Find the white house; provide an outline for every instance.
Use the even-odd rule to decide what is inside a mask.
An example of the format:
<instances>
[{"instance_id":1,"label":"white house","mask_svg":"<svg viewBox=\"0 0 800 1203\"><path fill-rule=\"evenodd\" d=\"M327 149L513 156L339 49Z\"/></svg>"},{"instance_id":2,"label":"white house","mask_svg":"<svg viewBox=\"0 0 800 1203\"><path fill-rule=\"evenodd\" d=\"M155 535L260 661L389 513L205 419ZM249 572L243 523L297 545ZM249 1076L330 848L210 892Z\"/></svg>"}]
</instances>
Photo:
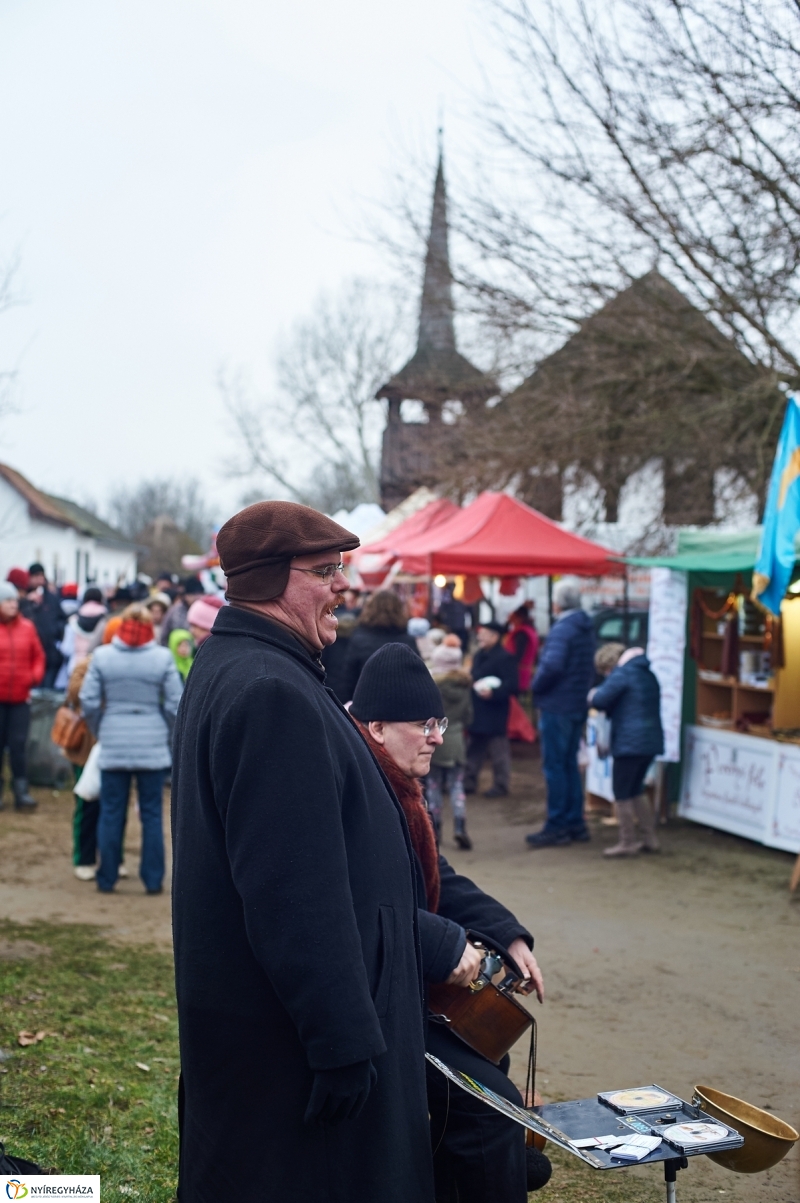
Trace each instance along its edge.
<instances>
[{"instance_id":1,"label":"white house","mask_svg":"<svg viewBox=\"0 0 800 1203\"><path fill-rule=\"evenodd\" d=\"M0 463L0 579L4 579L12 567L28 568L33 561L42 563L49 579L57 585L75 581L81 590L87 583L109 588L135 580L137 571L137 547L94 515L72 502L43 492L13 468Z\"/></svg>"}]
</instances>

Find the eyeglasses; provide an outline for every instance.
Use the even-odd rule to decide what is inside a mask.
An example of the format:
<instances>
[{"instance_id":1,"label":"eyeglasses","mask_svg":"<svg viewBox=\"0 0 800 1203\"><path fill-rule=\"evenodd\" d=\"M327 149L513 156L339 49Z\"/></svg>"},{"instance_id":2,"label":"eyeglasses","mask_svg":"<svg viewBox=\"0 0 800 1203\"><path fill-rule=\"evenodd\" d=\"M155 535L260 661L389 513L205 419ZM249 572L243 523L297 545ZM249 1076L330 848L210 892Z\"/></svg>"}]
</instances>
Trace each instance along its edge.
<instances>
[{"instance_id":1,"label":"eyeglasses","mask_svg":"<svg viewBox=\"0 0 800 1203\"><path fill-rule=\"evenodd\" d=\"M290 565L292 571L298 571L314 575L321 579L325 583L330 583L336 574L344 571L344 563L340 561L339 563L333 563L314 568L301 568Z\"/></svg>"},{"instance_id":2,"label":"eyeglasses","mask_svg":"<svg viewBox=\"0 0 800 1203\"><path fill-rule=\"evenodd\" d=\"M440 720L430 719L422 725L422 732L425 738L428 738L434 730L438 730L439 734L444 735L448 727L448 720L446 717Z\"/></svg>"}]
</instances>

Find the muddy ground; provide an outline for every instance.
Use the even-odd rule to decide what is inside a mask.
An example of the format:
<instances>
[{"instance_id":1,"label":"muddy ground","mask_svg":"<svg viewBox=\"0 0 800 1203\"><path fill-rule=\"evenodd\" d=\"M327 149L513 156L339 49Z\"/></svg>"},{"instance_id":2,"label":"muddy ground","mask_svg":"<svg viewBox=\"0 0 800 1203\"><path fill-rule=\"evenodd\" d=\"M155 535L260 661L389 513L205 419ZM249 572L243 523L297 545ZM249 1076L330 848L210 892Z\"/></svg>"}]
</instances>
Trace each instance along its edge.
<instances>
[{"instance_id":1,"label":"muddy ground","mask_svg":"<svg viewBox=\"0 0 800 1203\"><path fill-rule=\"evenodd\" d=\"M537 1011L539 1022L539 1086L546 1099L589 1097L599 1090L656 1082L688 1098L698 1082L744 1097L800 1126L800 895L791 902L787 886L794 858L724 834L675 820L662 832L663 854L620 862L603 860L600 849L616 839L614 829L593 825L593 843L529 852L523 834L538 825L544 812L539 760L528 756L514 761L513 798L505 800L470 799L469 826L475 842L474 852L457 852L446 825L444 851L451 861L513 909L535 934L537 955L545 975L547 1000ZM110 898L74 878L69 860L72 795L36 790L41 806L34 816L0 812L0 915L23 922L35 918L100 924L118 941L170 942L169 898L145 896L136 877L139 825L132 810L125 853L133 874ZM734 1200L800 1203L800 1156L796 1150L774 1170L755 1176L737 1176L698 1156L679 1177L678 1198L687 1203ZM655 1167L622 1171L654 1181ZM516 1080L525 1077L522 1050L513 1063ZM556 1181L545 1193L558 1197Z\"/></svg>"}]
</instances>

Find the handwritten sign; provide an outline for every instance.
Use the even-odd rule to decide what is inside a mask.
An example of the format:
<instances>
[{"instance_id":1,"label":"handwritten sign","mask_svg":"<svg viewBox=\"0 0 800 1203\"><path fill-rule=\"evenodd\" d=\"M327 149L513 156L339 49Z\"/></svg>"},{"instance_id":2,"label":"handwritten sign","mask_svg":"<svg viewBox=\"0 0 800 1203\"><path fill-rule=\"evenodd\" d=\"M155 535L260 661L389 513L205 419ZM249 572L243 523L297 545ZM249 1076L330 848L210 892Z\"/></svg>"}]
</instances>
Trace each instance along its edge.
<instances>
[{"instance_id":1,"label":"handwritten sign","mask_svg":"<svg viewBox=\"0 0 800 1203\"><path fill-rule=\"evenodd\" d=\"M651 570L651 587L647 654L653 672L658 679L661 693L661 715L665 741L665 753L659 759L676 762L680 760L681 717L686 633L687 581L686 573L658 567Z\"/></svg>"},{"instance_id":2,"label":"handwritten sign","mask_svg":"<svg viewBox=\"0 0 800 1203\"><path fill-rule=\"evenodd\" d=\"M688 727L686 739L686 760L679 813L685 817L762 842L767 842L772 814L776 754L773 742L731 732L709 730L699 727Z\"/></svg>"}]
</instances>

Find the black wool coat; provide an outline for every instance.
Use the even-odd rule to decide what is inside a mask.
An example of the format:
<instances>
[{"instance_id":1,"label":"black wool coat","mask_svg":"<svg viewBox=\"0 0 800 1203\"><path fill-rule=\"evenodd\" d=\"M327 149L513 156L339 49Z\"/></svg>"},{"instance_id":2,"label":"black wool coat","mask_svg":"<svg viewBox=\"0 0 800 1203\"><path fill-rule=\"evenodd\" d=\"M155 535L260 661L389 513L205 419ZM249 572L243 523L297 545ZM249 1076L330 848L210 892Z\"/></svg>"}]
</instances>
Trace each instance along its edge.
<instances>
[{"instance_id":1,"label":"black wool coat","mask_svg":"<svg viewBox=\"0 0 800 1203\"><path fill-rule=\"evenodd\" d=\"M439 858L440 882L440 897L436 914L421 908L419 917L422 945L423 972L426 983L439 983L445 981L458 964L463 953L467 935L507 957L509 945L520 937L533 949L533 936L508 909L465 876L456 872L441 854Z\"/></svg>"},{"instance_id":2,"label":"black wool coat","mask_svg":"<svg viewBox=\"0 0 800 1203\"><path fill-rule=\"evenodd\" d=\"M432 1203L433 1191L425 1076L421 968L414 859L402 811L365 741L323 682L325 672L289 633L255 614L231 607L221 611L191 670L176 722L173 771L173 919L182 1070L180 1203L216 1203L225 1196L247 1203ZM360 1116L331 1129L302 1122L316 1070L334 1068L371 1058L379 1078Z\"/></svg>"}]
</instances>

